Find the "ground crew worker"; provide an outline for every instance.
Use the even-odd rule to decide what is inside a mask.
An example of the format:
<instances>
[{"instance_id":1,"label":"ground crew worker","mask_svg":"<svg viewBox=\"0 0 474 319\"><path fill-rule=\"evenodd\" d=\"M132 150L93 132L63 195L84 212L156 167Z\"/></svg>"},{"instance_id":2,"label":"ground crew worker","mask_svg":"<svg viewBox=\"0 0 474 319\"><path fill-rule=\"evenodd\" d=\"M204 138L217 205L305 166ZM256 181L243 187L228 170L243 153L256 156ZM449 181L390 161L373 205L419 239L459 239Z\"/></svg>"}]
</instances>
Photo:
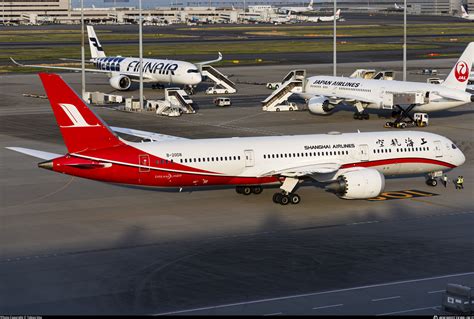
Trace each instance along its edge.
<instances>
[{"instance_id":1,"label":"ground crew worker","mask_svg":"<svg viewBox=\"0 0 474 319\"><path fill-rule=\"evenodd\" d=\"M448 178L446 174L444 174L442 178L442 182L443 182L445 189L447 186Z\"/></svg>"},{"instance_id":2,"label":"ground crew worker","mask_svg":"<svg viewBox=\"0 0 474 319\"><path fill-rule=\"evenodd\" d=\"M463 187L463 183L464 181L463 176L460 176L460 187L461 189L465 188Z\"/></svg>"},{"instance_id":3,"label":"ground crew worker","mask_svg":"<svg viewBox=\"0 0 474 319\"><path fill-rule=\"evenodd\" d=\"M461 189L461 185L462 179L461 181L461 176L458 176L458 177L455 184L456 184L456 189Z\"/></svg>"}]
</instances>

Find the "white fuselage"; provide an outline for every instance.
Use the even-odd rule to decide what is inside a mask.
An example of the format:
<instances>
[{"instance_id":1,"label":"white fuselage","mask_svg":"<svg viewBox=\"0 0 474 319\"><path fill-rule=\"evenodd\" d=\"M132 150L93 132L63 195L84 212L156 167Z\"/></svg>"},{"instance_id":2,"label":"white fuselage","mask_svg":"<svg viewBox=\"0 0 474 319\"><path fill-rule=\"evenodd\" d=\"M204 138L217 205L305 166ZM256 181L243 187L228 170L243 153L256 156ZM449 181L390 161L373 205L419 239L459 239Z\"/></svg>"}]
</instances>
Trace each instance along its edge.
<instances>
[{"instance_id":1,"label":"white fuselage","mask_svg":"<svg viewBox=\"0 0 474 319\"><path fill-rule=\"evenodd\" d=\"M200 83L202 79L201 74L197 66L191 63L183 61L160 59L149 59L143 58L143 66L144 82L170 83L188 85L196 85ZM132 73L134 76L133 80L136 80L139 76L139 58L111 57L104 57L102 58L97 58L93 61L97 69L117 72L112 74L128 74Z\"/></svg>"},{"instance_id":2,"label":"white fuselage","mask_svg":"<svg viewBox=\"0 0 474 319\"><path fill-rule=\"evenodd\" d=\"M170 173L191 174L195 169L207 171L206 175L218 176L251 177L271 176L280 171L309 165L328 164L337 164L340 168L333 175L324 177L330 180L345 171L360 167L373 168L385 175L420 174L446 170L461 165L465 160L463 153L448 139L442 136L425 132L406 131L402 132L351 133L263 137L230 138L191 140L179 140L164 142L133 143L133 146L147 154L186 166L190 170L170 171Z\"/></svg>"},{"instance_id":3,"label":"white fuselage","mask_svg":"<svg viewBox=\"0 0 474 319\"><path fill-rule=\"evenodd\" d=\"M311 11L314 9L307 7L280 7L282 8L278 8L278 11L282 13L289 13L287 12L296 13L302 13Z\"/></svg>"},{"instance_id":4,"label":"white fuselage","mask_svg":"<svg viewBox=\"0 0 474 319\"><path fill-rule=\"evenodd\" d=\"M299 95L307 99L316 96L337 97L348 100L354 99L360 101L372 101L366 105L368 108L377 109L383 109L384 94L400 93L423 92L427 103L415 106L412 111L429 112L438 111L453 108L471 102L471 94L464 91L449 88L441 85L418 82L409 82L389 80L372 80L344 77L322 76L308 77L304 92Z\"/></svg>"}]
</instances>

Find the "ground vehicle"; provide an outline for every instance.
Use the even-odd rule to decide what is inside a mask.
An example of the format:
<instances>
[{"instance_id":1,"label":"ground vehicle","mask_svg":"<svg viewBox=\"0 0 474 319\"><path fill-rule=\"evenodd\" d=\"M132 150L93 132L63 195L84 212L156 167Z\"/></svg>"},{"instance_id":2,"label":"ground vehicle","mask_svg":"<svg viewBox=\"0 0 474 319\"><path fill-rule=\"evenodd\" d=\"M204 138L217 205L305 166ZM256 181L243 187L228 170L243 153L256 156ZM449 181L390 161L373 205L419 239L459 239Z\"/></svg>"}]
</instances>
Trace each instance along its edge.
<instances>
[{"instance_id":1,"label":"ground vehicle","mask_svg":"<svg viewBox=\"0 0 474 319\"><path fill-rule=\"evenodd\" d=\"M231 106L231 102L230 98L223 97L219 97L219 98L214 99L214 103L216 106L220 106L222 107L227 106Z\"/></svg>"},{"instance_id":2,"label":"ground vehicle","mask_svg":"<svg viewBox=\"0 0 474 319\"><path fill-rule=\"evenodd\" d=\"M209 94L225 94L229 93L228 89L224 88L220 88L215 86L213 87L208 87L210 88L206 89L206 92L204 93Z\"/></svg>"},{"instance_id":3,"label":"ground vehicle","mask_svg":"<svg viewBox=\"0 0 474 319\"><path fill-rule=\"evenodd\" d=\"M417 127L423 127L428 126L429 122L429 117L427 113L414 113L414 119Z\"/></svg>"},{"instance_id":4,"label":"ground vehicle","mask_svg":"<svg viewBox=\"0 0 474 319\"><path fill-rule=\"evenodd\" d=\"M428 126L429 122L429 117L427 113L414 113L413 120L414 121L404 121L386 122L385 127L388 128L394 127L395 128L402 128L411 127L415 126L422 127Z\"/></svg>"},{"instance_id":5,"label":"ground vehicle","mask_svg":"<svg viewBox=\"0 0 474 319\"><path fill-rule=\"evenodd\" d=\"M264 111L271 111L275 112L286 111L293 111L298 110L298 106L293 102L285 102L287 103L276 105L277 106L263 108Z\"/></svg>"},{"instance_id":6,"label":"ground vehicle","mask_svg":"<svg viewBox=\"0 0 474 319\"><path fill-rule=\"evenodd\" d=\"M451 313L460 314L466 315L474 313L474 289L469 287L457 284L448 284L446 290L443 294L442 305L443 310Z\"/></svg>"},{"instance_id":7,"label":"ground vehicle","mask_svg":"<svg viewBox=\"0 0 474 319\"><path fill-rule=\"evenodd\" d=\"M435 69L423 69L422 72L423 75L437 75L438 73L439 72Z\"/></svg>"},{"instance_id":8,"label":"ground vehicle","mask_svg":"<svg viewBox=\"0 0 474 319\"><path fill-rule=\"evenodd\" d=\"M266 87L273 90L278 89L281 84L281 82L268 82L266 85Z\"/></svg>"}]
</instances>

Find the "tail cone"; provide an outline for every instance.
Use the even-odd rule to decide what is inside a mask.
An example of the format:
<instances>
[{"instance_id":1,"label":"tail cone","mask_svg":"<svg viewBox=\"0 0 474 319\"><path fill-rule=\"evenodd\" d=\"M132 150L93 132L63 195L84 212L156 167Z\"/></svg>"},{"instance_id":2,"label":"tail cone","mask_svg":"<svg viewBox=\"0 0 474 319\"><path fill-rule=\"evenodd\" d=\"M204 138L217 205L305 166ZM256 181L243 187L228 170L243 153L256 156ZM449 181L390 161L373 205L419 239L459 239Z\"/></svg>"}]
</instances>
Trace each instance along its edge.
<instances>
[{"instance_id":1,"label":"tail cone","mask_svg":"<svg viewBox=\"0 0 474 319\"><path fill-rule=\"evenodd\" d=\"M52 170L53 168L53 161L46 161L44 162L38 163L38 167L45 169Z\"/></svg>"}]
</instances>

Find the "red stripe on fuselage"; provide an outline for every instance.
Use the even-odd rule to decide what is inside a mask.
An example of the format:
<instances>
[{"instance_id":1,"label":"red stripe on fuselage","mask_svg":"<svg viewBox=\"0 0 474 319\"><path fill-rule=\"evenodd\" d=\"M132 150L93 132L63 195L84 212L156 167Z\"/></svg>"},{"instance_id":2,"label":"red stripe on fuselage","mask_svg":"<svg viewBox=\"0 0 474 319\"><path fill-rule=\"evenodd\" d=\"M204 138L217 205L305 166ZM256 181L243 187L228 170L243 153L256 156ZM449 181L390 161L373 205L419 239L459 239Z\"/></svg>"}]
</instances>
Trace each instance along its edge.
<instances>
[{"instance_id":1,"label":"red stripe on fuselage","mask_svg":"<svg viewBox=\"0 0 474 319\"><path fill-rule=\"evenodd\" d=\"M408 158L394 158L378 160L368 161L353 163L345 164L341 166L341 168L362 167L370 167L388 165L396 164L413 163L431 164L435 165L444 166L450 168L456 167L455 165L442 161L432 159L424 158L420 158L410 157Z\"/></svg>"}]
</instances>

